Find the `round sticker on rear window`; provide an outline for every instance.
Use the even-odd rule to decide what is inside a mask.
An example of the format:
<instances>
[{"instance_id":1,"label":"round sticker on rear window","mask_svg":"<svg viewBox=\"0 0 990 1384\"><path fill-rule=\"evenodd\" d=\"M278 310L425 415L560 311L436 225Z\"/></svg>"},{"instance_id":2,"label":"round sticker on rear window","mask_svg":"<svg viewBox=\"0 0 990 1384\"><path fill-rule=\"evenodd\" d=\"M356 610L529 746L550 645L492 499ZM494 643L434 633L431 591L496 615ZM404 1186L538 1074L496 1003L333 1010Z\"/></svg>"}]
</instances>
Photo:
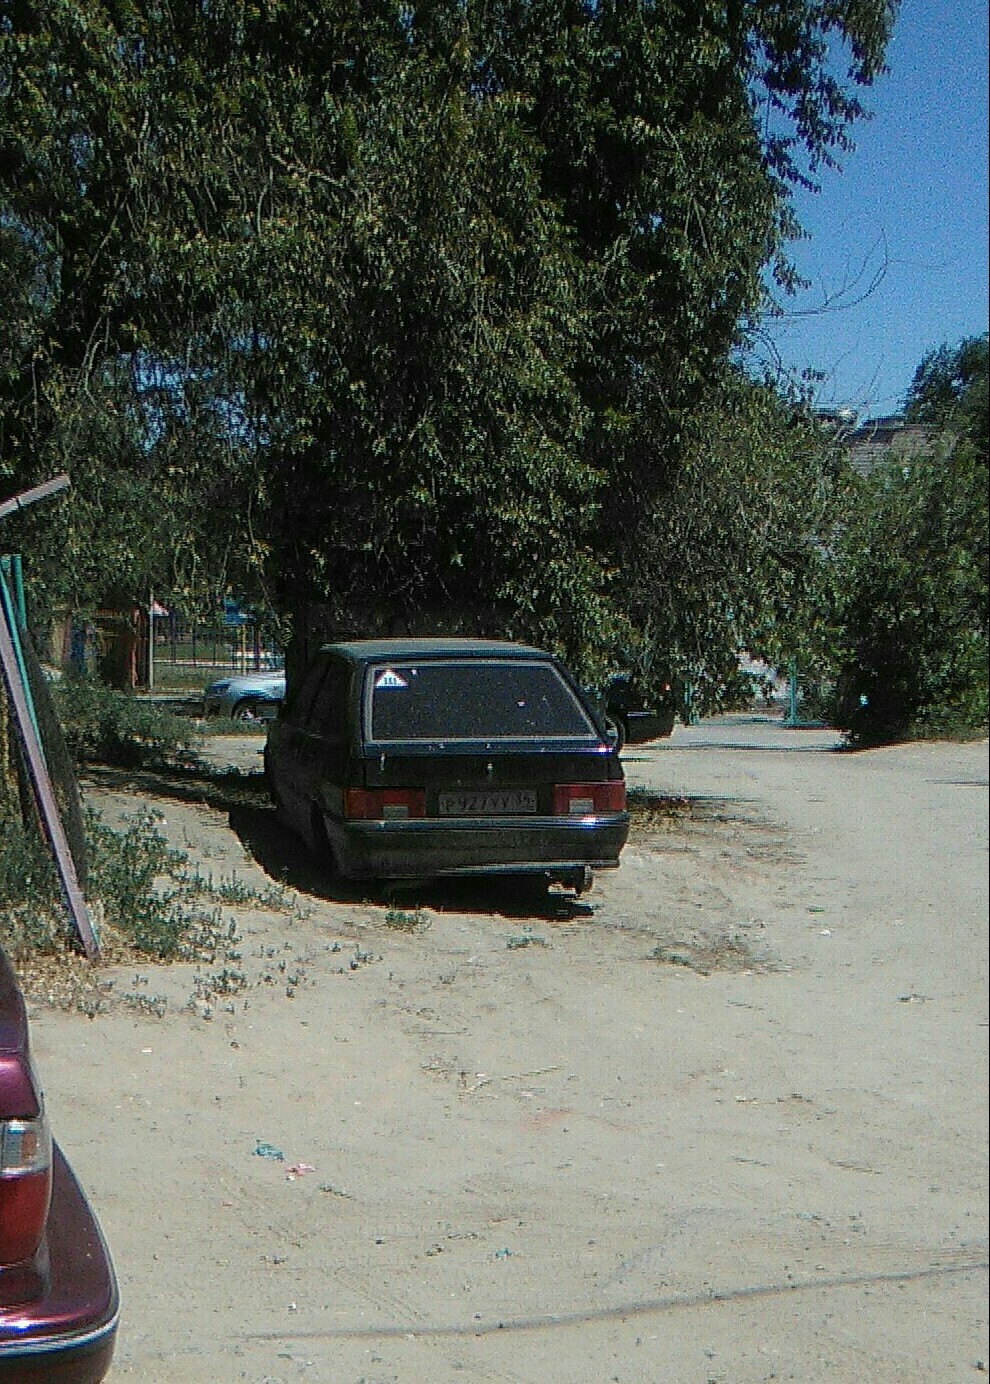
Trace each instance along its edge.
<instances>
[{"instance_id":1,"label":"round sticker on rear window","mask_svg":"<svg viewBox=\"0 0 990 1384\"><path fill-rule=\"evenodd\" d=\"M377 676L374 684L375 690L384 689L404 689L408 687L407 681L392 669L387 669Z\"/></svg>"}]
</instances>

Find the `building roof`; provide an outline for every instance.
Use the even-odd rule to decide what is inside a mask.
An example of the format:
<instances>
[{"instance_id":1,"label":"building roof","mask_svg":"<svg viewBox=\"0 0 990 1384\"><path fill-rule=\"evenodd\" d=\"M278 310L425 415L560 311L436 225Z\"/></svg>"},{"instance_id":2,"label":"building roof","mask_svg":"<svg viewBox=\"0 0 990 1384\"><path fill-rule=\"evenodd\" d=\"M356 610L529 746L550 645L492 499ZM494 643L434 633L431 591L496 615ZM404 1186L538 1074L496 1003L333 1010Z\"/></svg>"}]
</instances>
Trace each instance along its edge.
<instances>
[{"instance_id":1,"label":"building roof","mask_svg":"<svg viewBox=\"0 0 990 1384\"><path fill-rule=\"evenodd\" d=\"M890 415L866 420L845 435L843 441L848 450L850 464L854 470L868 476L881 462L891 459L907 463L921 454L933 451L941 439L938 431L926 424L909 422L899 415Z\"/></svg>"}]
</instances>

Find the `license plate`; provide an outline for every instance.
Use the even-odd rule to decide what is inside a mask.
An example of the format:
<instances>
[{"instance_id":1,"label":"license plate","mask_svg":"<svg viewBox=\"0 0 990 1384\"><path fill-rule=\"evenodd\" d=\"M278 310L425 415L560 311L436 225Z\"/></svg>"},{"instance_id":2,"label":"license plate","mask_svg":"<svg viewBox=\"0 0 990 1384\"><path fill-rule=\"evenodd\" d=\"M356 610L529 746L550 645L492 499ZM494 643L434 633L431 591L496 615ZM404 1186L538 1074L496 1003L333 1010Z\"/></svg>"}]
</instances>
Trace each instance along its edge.
<instances>
[{"instance_id":1,"label":"license plate","mask_svg":"<svg viewBox=\"0 0 990 1384\"><path fill-rule=\"evenodd\" d=\"M438 801L439 815L449 817L517 815L537 812L536 790L508 789L451 791L440 793Z\"/></svg>"}]
</instances>

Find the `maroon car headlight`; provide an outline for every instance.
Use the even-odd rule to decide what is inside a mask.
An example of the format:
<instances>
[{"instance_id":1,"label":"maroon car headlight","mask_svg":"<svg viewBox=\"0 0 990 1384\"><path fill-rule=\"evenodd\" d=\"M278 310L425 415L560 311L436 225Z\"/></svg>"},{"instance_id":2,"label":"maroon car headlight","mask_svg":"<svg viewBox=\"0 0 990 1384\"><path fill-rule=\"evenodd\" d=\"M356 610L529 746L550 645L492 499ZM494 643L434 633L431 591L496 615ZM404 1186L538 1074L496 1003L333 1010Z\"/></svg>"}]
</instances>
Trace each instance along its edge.
<instances>
[{"instance_id":1,"label":"maroon car headlight","mask_svg":"<svg viewBox=\"0 0 990 1384\"><path fill-rule=\"evenodd\" d=\"M626 808L626 789L624 780L611 780L599 782L560 784L553 786L553 814L559 816L569 816L590 817L623 812Z\"/></svg>"},{"instance_id":2,"label":"maroon car headlight","mask_svg":"<svg viewBox=\"0 0 990 1384\"><path fill-rule=\"evenodd\" d=\"M37 1118L0 1120L0 1265L16 1264L28 1259L36 1252L44 1233L52 1191L52 1140L47 1120L42 1109Z\"/></svg>"}]
</instances>

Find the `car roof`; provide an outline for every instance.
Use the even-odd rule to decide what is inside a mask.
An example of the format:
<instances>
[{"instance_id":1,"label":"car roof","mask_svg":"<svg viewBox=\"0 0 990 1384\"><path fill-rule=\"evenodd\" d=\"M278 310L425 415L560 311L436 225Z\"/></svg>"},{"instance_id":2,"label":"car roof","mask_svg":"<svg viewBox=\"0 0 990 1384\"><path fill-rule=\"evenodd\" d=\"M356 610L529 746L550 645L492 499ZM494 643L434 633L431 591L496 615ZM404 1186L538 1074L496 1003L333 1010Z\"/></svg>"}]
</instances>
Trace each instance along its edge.
<instances>
[{"instance_id":1,"label":"car roof","mask_svg":"<svg viewBox=\"0 0 990 1384\"><path fill-rule=\"evenodd\" d=\"M551 654L537 648L507 641L472 638L424 638L360 639L324 645L320 651L342 657L356 663L456 657L477 658L496 656L508 656L525 659L551 659Z\"/></svg>"}]
</instances>

